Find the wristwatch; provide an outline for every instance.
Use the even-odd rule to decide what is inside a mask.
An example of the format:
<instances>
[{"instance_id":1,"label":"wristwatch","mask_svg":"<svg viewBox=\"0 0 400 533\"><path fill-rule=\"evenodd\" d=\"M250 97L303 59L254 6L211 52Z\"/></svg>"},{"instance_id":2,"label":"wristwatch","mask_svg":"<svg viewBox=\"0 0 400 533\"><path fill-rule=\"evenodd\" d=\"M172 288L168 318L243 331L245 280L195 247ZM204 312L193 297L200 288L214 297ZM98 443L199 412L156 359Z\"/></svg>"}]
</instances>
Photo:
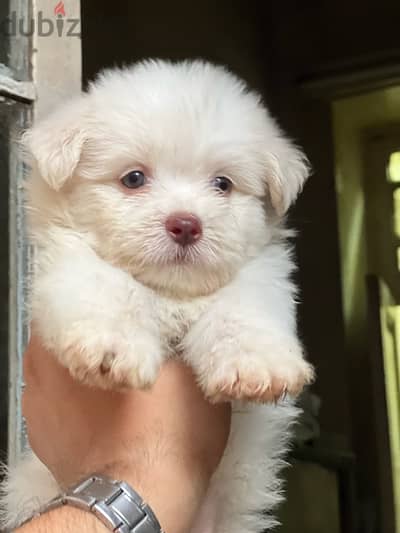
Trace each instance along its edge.
<instances>
[{"instance_id":1,"label":"wristwatch","mask_svg":"<svg viewBox=\"0 0 400 533\"><path fill-rule=\"evenodd\" d=\"M126 483L109 479L105 477L95 475L81 482L50 502L40 511L39 515L65 505L69 505L92 513L99 518L108 529L116 533L164 533L155 515L148 504Z\"/></svg>"}]
</instances>

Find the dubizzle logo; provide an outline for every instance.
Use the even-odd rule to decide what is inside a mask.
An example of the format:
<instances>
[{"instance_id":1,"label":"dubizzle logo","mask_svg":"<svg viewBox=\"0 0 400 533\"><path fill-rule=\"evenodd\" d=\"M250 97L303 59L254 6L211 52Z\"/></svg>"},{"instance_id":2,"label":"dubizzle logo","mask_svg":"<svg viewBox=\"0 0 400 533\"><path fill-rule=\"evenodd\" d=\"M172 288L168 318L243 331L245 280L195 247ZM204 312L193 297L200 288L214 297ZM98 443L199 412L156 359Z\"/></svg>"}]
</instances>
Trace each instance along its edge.
<instances>
[{"instance_id":1,"label":"dubizzle logo","mask_svg":"<svg viewBox=\"0 0 400 533\"><path fill-rule=\"evenodd\" d=\"M65 5L63 1L59 1L55 6L54 11L55 20L50 18L46 18L43 11L38 11L37 17L30 19L19 19L15 11L11 11L8 17L0 21L0 35L4 35L10 37L20 35L27 37L35 35L42 37L52 36L65 37L81 37L80 28L80 18L67 18Z\"/></svg>"},{"instance_id":2,"label":"dubizzle logo","mask_svg":"<svg viewBox=\"0 0 400 533\"><path fill-rule=\"evenodd\" d=\"M60 1L56 6L54 10L54 14L57 16L67 17L66 16L65 7L64 2Z\"/></svg>"}]
</instances>

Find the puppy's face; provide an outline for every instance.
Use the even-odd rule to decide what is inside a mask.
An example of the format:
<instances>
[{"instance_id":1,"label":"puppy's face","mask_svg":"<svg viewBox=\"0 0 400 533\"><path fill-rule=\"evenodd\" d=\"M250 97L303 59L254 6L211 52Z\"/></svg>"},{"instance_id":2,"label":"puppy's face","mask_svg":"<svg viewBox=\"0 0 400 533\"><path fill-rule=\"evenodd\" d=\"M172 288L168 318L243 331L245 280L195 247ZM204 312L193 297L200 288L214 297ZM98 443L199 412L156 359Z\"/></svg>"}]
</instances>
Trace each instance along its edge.
<instances>
[{"instance_id":1,"label":"puppy's face","mask_svg":"<svg viewBox=\"0 0 400 533\"><path fill-rule=\"evenodd\" d=\"M210 293L227 283L244 263L258 254L271 237L272 228L266 204L281 216L296 196L308 173L303 155L284 138L254 93L249 93L241 82L223 69L199 62L174 65L162 62L147 62L124 71L108 71L93 85L87 94L32 130L28 135L28 141L42 179L63 198L74 226L88 235L100 256L131 273L134 277L153 288L174 294L191 296Z\"/></svg>"}]
</instances>

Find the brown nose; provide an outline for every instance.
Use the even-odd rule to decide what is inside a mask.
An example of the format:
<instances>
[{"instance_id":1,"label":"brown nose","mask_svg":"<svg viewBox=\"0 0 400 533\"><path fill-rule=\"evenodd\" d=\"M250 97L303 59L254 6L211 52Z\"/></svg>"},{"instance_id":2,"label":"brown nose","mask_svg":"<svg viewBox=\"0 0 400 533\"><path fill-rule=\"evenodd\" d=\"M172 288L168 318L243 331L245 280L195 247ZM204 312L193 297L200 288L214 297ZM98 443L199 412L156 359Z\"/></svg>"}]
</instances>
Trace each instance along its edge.
<instances>
[{"instance_id":1,"label":"brown nose","mask_svg":"<svg viewBox=\"0 0 400 533\"><path fill-rule=\"evenodd\" d=\"M199 240L202 234L202 226L200 220L194 215L186 213L177 213L168 217L166 221L166 229L171 238L176 242L182 246L186 246L194 243Z\"/></svg>"}]
</instances>

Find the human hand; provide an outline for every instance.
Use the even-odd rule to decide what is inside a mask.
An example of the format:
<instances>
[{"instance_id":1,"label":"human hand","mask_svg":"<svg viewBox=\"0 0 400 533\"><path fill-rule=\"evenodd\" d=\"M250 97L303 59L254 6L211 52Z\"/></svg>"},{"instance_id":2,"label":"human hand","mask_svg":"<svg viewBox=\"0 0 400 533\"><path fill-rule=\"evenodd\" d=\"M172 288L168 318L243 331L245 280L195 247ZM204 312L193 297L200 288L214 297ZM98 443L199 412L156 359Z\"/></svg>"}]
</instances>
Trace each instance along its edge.
<instances>
[{"instance_id":1,"label":"human hand","mask_svg":"<svg viewBox=\"0 0 400 533\"><path fill-rule=\"evenodd\" d=\"M164 529L177 533L188 529L206 490L211 476L217 467L225 448L230 428L230 409L229 405L211 405L202 396L189 369L179 362L171 361L166 363L156 384L150 391L110 392L90 388L75 382L54 356L43 348L37 338L33 337L25 355L24 364L26 388L23 399L23 406L31 446L43 463L47 465L61 486L66 487L93 473L103 473L129 482L154 509Z\"/></svg>"}]
</instances>

